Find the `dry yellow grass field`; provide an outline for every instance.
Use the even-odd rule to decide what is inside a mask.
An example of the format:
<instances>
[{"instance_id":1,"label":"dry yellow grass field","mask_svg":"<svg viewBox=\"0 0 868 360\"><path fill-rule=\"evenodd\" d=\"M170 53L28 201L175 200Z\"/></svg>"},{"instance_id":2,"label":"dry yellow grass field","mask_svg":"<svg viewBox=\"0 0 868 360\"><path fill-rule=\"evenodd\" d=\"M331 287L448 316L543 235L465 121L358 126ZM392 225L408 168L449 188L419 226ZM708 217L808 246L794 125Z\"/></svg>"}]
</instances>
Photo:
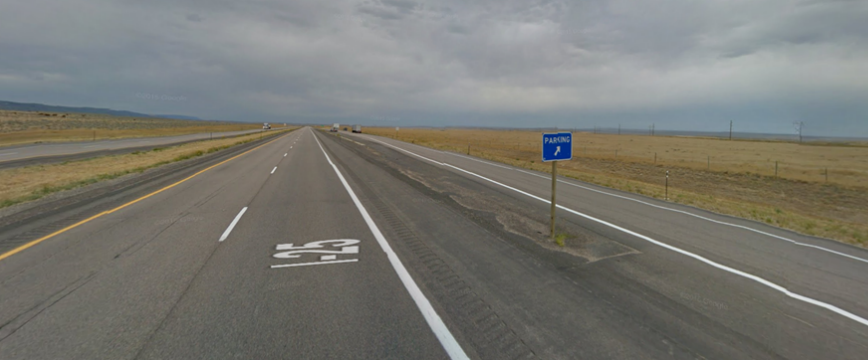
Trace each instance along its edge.
<instances>
[{"instance_id":1,"label":"dry yellow grass field","mask_svg":"<svg viewBox=\"0 0 868 360\"><path fill-rule=\"evenodd\" d=\"M34 200L51 193L71 189L133 173L140 172L150 168L222 150L232 146L259 139L261 135L255 134L231 138L200 141L181 145L122 155L105 156L59 164L40 165L0 170L0 207L6 207L22 202ZM291 130L268 132L265 136L275 136Z\"/></svg>"},{"instance_id":2,"label":"dry yellow grass field","mask_svg":"<svg viewBox=\"0 0 868 360\"><path fill-rule=\"evenodd\" d=\"M722 213L760 221L812 235L827 237L862 246L868 245L868 146L864 144L802 144L785 142L726 140L706 138L595 134L576 132L574 136L573 161L559 163L559 174L598 184L663 199L665 171L670 170L670 200ZM365 128L366 133L391 137L429 147L463 153L467 153L492 160L541 171L550 171L550 166L541 164L541 132L525 131L453 129L423 129Z\"/></svg>"},{"instance_id":3,"label":"dry yellow grass field","mask_svg":"<svg viewBox=\"0 0 868 360\"><path fill-rule=\"evenodd\" d=\"M134 137L144 137L167 136L209 132L221 132L260 129L262 124L245 124L225 122L152 118L121 117L97 114L29 112L0 110L0 146L45 142L89 141L96 139L114 139Z\"/></svg>"}]
</instances>

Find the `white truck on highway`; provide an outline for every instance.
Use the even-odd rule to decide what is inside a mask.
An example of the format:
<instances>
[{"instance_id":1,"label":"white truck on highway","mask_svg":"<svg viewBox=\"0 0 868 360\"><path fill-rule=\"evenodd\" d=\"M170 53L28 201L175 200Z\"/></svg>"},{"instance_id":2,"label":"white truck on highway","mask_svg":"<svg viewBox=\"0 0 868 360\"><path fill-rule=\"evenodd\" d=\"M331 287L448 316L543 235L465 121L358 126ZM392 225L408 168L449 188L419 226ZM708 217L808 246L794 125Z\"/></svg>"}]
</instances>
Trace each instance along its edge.
<instances>
[{"instance_id":1,"label":"white truck on highway","mask_svg":"<svg viewBox=\"0 0 868 360\"><path fill-rule=\"evenodd\" d=\"M352 130L353 133L362 133L361 126L359 125L353 125Z\"/></svg>"},{"instance_id":2,"label":"white truck on highway","mask_svg":"<svg viewBox=\"0 0 868 360\"><path fill-rule=\"evenodd\" d=\"M263 130L269 130L271 129L271 125L268 123L264 123L263 128Z\"/></svg>"},{"instance_id":3,"label":"white truck on highway","mask_svg":"<svg viewBox=\"0 0 868 360\"><path fill-rule=\"evenodd\" d=\"M338 132L340 127L339 123L334 123L331 129L330 128L330 132Z\"/></svg>"}]
</instances>

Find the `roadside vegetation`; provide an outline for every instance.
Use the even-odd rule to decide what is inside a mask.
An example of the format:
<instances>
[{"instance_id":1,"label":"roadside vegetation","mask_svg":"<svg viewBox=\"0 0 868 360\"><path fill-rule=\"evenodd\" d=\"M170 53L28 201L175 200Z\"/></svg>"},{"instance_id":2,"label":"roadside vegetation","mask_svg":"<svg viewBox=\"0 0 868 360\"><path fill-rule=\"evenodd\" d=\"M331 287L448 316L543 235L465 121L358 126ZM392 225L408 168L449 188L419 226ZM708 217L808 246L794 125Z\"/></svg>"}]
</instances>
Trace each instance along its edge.
<instances>
[{"instance_id":1,"label":"roadside vegetation","mask_svg":"<svg viewBox=\"0 0 868 360\"><path fill-rule=\"evenodd\" d=\"M122 117L96 114L38 112L28 112L0 110L0 146L38 143L87 141L136 137L151 137L180 135L210 132L222 132L261 129L261 124L253 123L238 123L217 121L185 120L157 118Z\"/></svg>"},{"instance_id":2,"label":"roadside vegetation","mask_svg":"<svg viewBox=\"0 0 868 360\"><path fill-rule=\"evenodd\" d=\"M222 139L200 141L177 146L157 148L147 151L137 151L129 154L105 156L57 164L39 165L0 170L0 208L38 199L50 194L80 187L134 173L140 173L152 168L205 155L257 140L262 136L271 137L283 134L294 129L282 130Z\"/></svg>"},{"instance_id":3,"label":"roadside vegetation","mask_svg":"<svg viewBox=\"0 0 868 360\"><path fill-rule=\"evenodd\" d=\"M670 171L668 200L720 213L758 221L810 235L829 238L868 248L868 143L799 143L776 141L747 141L704 138L576 133L574 135L573 161L559 163L559 174L591 183L660 199L665 199L665 173ZM540 133L535 131L445 129L367 128L366 133L390 137L428 147L465 154L542 172L550 172L550 165L541 163Z\"/></svg>"}]
</instances>

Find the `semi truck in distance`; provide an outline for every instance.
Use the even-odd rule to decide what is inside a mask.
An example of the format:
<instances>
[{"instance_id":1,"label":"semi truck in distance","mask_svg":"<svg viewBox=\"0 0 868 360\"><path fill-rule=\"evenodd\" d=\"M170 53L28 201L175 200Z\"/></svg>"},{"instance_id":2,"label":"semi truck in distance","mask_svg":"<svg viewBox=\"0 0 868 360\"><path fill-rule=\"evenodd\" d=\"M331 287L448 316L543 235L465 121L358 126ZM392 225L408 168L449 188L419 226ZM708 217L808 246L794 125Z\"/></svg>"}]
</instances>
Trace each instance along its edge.
<instances>
[{"instance_id":1,"label":"semi truck in distance","mask_svg":"<svg viewBox=\"0 0 868 360\"><path fill-rule=\"evenodd\" d=\"M263 130L269 130L271 129L271 125L268 123L264 123L263 128Z\"/></svg>"},{"instance_id":2,"label":"semi truck in distance","mask_svg":"<svg viewBox=\"0 0 868 360\"><path fill-rule=\"evenodd\" d=\"M338 132L340 128L340 125L338 123L334 123L331 129L330 128L330 132Z\"/></svg>"},{"instance_id":3,"label":"semi truck in distance","mask_svg":"<svg viewBox=\"0 0 868 360\"><path fill-rule=\"evenodd\" d=\"M361 126L359 125L353 125L352 130L353 133L362 133Z\"/></svg>"}]
</instances>

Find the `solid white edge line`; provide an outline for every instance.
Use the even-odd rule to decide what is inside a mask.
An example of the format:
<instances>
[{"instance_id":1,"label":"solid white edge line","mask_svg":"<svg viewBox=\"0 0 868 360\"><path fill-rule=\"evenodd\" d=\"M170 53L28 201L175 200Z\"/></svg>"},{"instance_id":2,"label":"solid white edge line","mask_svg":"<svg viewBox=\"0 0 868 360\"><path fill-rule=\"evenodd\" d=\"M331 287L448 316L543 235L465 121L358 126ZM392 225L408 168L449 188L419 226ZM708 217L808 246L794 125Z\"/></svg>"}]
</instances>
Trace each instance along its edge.
<instances>
[{"instance_id":1,"label":"solid white edge line","mask_svg":"<svg viewBox=\"0 0 868 360\"><path fill-rule=\"evenodd\" d=\"M271 172L272 175L277 169L277 166L275 166Z\"/></svg>"},{"instance_id":2,"label":"solid white edge line","mask_svg":"<svg viewBox=\"0 0 868 360\"><path fill-rule=\"evenodd\" d=\"M630 197L614 194L584 186L560 179L558 179L558 182L597 193L635 202L659 209L678 213L722 225L736 228L752 232L791 243L795 245L811 248L837 255L861 262L868 263L867 259L815 245L804 243L788 238L752 228L747 226L730 223L709 218L686 211L671 208L654 204ZM432 149L431 150L452 155L474 161L497 167L516 171L549 180L551 178L520 169L501 165L450 152L445 152ZM394 146L373 138L368 139L376 141L403 151L405 150ZM433 161L434 162L443 165L439 162ZM427 158L420 156L425 159Z\"/></svg>"},{"instance_id":3,"label":"solid white edge line","mask_svg":"<svg viewBox=\"0 0 868 360\"><path fill-rule=\"evenodd\" d=\"M674 212L693 217L721 225L733 227L745 230L767 236L799 246L807 247L830 253L862 262L868 263L868 259L863 258L811 244L799 242L788 238L752 228L747 226L724 222L699 215L686 211L665 207L625 196L610 193L580 185L568 181L558 180L558 182L590 191L638 203L663 210ZM519 169L512 169L520 172L546 179L551 178Z\"/></svg>"},{"instance_id":4,"label":"solid white edge line","mask_svg":"<svg viewBox=\"0 0 868 360\"><path fill-rule=\"evenodd\" d=\"M792 292L784 287L758 276L729 267L718 263L701 256L676 247L624 228L565 207L561 205L556 205L556 207L595 222L602 224L644 240L667 249L695 259L714 267L751 280L777 291L797 300L826 309L855 321L863 325L868 326L868 320L857 315L835 306L827 303ZM526 192L463 169L449 164L439 163L446 166L490 182L551 205L551 201Z\"/></svg>"},{"instance_id":5,"label":"solid white edge line","mask_svg":"<svg viewBox=\"0 0 868 360\"><path fill-rule=\"evenodd\" d=\"M370 229L382 249L387 255L389 261L433 332L451 359L460 360L469 359L459 344L410 275L384 237L339 170L327 154L315 134L312 134L324 155L334 170Z\"/></svg>"},{"instance_id":6,"label":"solid white edge line","mask_svg":"<svg viewBox=\"0 0 868 360\"><path fill-rule=\"evenodd\" d=\"M800 246L812 248L822 251L849 258L861 262L868 263L868 259L863 258L811 244L799 242L788 238L752 228L747 226L724 222L705 217L685 211L669 208L628 197L610 193L590 188L562 180L558 180L559 182L576 187L595 192L643 204L652 207L673 212L679 213L721 225L733 227L745 230L770 237Z\"/></svg>"},{"instance_id":7,"label":"solid white edge line","mask_svg":"<svg viewBox=\"0 0 868 360\"><path fill-rule=\"evenodd\" d=\"M248 208L244 207L237 215L227 228L222 235L219 240L219 242L222 242L227 239L231 232Z\"/></svg>"}]
</instances>

